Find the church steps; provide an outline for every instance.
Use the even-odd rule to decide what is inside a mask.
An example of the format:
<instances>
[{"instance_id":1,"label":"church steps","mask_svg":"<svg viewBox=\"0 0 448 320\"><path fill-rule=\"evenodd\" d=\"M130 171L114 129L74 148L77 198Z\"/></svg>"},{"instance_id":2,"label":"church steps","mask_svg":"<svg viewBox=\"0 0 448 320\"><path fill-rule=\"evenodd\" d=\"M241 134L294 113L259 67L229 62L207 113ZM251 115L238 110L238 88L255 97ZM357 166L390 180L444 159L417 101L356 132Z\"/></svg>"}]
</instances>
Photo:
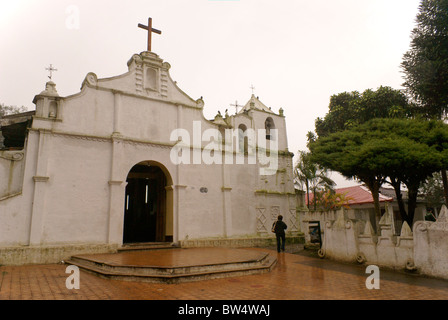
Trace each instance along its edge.
<instances>
[{"instance_id":1,"label":"church steps","mask_svg":"<svg viewBox=\"0 0 448 320\"><path fill-rule=\"evenodd\" d=\"M221 270L221 269L198 272L189 272L181 274L147 274L147 275L122 272L115 270L106 270L100 267L91 266L87 263L71 261L66 261L67 264L73 264L86 271L97 275L103 278L125 281L134 281L156 283L161 283L172 284L186 282L206 280L228 277L234 277L250 275L270 272L275 267L277 260L273 257L269 257L262 265L247 267L241 267L229 270Z\"/></svg>"},{"instance_id":2,"label":"church steps","mask_svg":"<svg viewBox=\"0 0 448 320\"><path fill-rule=\"evenodd\" d=\"M123 245L121 248L117 248L118 252L130 251L145 250L157 250L174 249L179 248L178 246L171 244L173 243L162 242L159 242L155 243L143 243L129 244Z\"/></svg>"},{"instance_id":3,"label":"church steps","mask_svg":"<svg viewBox=\"0 0 448 320\"><path fill-rule=\"evenodd\" d=\"M167 267L155 266L146 266L118 265L110 264L83 257L74 257L65 263L77 266L84 270L105 278L130 281L138 281L160 283L176 283L202 280L218 278L239 276L269 272L276 264L277 260L268 254L266 254L261 259L249 261L228 263L223 263L212 265L180 266L171 266Z\"/></svg>"},{"instance_id":4,"label":"church steps","mask_svg":"<svg viewBox=\"0 0 448 320\"><path fill-rule=\"evenodd\" d=\"M267 253L263 258L256 260L252 260L241 262L233 262L207 265L181 266L162 266L140 265L121 265L103 262L99 260L92 259L85 257L74 256L66 263L75 264L73 265L81 264L87 267L99 268L106 271L129 274L130 275L180 275L194 273L221 271L230 271L240 269L263 267L268 261L269 256Z\"/></svg>"}]
</instances>

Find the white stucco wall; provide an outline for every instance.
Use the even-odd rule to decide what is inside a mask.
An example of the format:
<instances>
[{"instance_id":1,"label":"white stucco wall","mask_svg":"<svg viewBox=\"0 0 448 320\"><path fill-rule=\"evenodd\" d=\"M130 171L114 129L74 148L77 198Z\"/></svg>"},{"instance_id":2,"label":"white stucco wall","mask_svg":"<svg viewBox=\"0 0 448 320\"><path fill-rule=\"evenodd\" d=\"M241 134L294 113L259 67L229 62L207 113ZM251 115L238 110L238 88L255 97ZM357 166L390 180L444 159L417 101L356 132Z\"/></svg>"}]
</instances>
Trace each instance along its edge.
<instances>
[{"instance_id":1,"label":"white stucco wall","mask_svg":"<svg viewBox=\"0 0 448 320\"><path fill-rule=\"evenodd\" d=\"M238 115L227 119L230 130L241 123L254 130L263 129L267 117L272 117L278 132L279 155L276 170L272 175L260 175L260 164L212 164L174 164L170 156L175 142L170 140L172 131L180 128L189 131L192 145L198 123L203 133L207 129L222 129L219 125L203 117L203 100L193 100L180 90L171 79L168 72L170 66L155 55L147 52L132 57L129 63L129 72L121 76L99 80L95 74L88 74L80 93L64 98L58 96L53 84L49 83L45 91L35 97L36 111L24 151L24 158L13 174L24 179L19 184L20 194L0 200L0 247L22 245L40 246L85 244L96 245L121 245L123 235L124 201L127 175L133 166L145 160L160 165L167 176L167 196L170 201L168 234L174 236L174 241L205 238L267 235L263 229L269 229L277 214L282 214L291 221L293 231L298 232L295 210L297 203L292 180L292 156L287 149L285 117L259 110L252 110L246 115ZM157 69L158 90L148 90L140 74L149 67ZM0 190L4 190L5 178L9 173L5 159L0 159ZM193 151L202 149L190 147L190 159L193 160ZM201 141L199 148L207 146L211 141ZM56 114L49 113L51 108L57 110Z\"/></svg>"}]
</instances>

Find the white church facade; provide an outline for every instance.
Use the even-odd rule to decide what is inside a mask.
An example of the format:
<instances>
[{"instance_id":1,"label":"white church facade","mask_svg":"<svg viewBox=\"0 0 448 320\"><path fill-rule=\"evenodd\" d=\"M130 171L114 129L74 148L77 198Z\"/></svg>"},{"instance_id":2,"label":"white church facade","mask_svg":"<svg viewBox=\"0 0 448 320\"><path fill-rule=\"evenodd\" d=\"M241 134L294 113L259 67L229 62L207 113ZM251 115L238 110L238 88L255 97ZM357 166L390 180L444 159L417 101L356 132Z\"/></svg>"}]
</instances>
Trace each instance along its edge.
<instances>
[{"instance_id":1,"label":"white church facade","mask_svg":"<svg viewBox=\"0 0 448 320\"><path fill-rule=\"evenodd\" d=\"M210 121L203 116L204 103L202 98L194 100L182 91L170 77L170 65L153 52L145 51L132 57L128 62L128 73L100 80L94 73L87 74L79 93L65 97L59 96L54 83L48 82L44 91L34 97L35 111L0 118L0 129L4 139L0 153L0 264L52 263L76 253L111 252L124 245L133 243L166 242L182 246L231 244L236 245L272 237L271 226L280 213L288 226L288 237L300 238L297 209L301 205L301 198L294 190L292 153L288 151L285 117L282 110L274 112L253 95L239 113L220 115Z\"/></svg>"}]
</instances>

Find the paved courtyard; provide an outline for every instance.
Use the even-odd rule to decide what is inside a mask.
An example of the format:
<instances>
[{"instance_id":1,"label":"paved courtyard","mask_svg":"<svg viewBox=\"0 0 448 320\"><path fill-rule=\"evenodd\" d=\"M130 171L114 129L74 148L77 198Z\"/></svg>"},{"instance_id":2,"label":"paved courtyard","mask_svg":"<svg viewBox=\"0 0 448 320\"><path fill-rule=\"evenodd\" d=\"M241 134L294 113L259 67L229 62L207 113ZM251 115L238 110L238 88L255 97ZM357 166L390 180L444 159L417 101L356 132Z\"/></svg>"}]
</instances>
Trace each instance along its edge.
<instances>
[{"instance_id":1,"label":"paved courtyard","mask_svg":"<svg viewBox=\"0 0 448 320\"><path fill-rule=\"evenodd\" d=\"M50 265L0 266L0 300L393 300L448 300L448 281L428 278L405 273L380 270L380 290L367 290L366 285L366 266L343 264L317 258L308 251L278 254L274 250L255 248L250 250L261 250L277 256L278 262L272 273L177 284L158 284L109 280L81 271L80 280L80 289L66 289L66 280L69 275L65 273L67 265L59 264Z\"/></svg>"}]
</instances>

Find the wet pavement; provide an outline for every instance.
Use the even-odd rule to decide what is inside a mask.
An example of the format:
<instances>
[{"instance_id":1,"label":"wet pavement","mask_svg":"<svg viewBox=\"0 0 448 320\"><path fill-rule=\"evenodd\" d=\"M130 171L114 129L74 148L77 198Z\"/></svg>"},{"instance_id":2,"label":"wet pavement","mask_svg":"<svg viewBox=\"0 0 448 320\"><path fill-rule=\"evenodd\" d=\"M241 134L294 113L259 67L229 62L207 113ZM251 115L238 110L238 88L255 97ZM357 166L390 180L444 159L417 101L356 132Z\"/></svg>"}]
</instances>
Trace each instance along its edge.
<instances>
[{"instance_id":1,"label":"wet pavement","mask_svg":"<svg viewBox=\"0 0 448 320\"><path fill-rule=\"evenodd\" d=\"M366 286L366 279L371 274L366 274L366 266L344 264L318 258L313 252L296 247L289 247L286 253L278 253L270 248L259 248L243 249L258 252L267 252L277 257L278 261L274 269L268 273L256 275L208 280L177 284L159 284L110 280L82 271L80 275L80 289L68 289L65 282L71 273L66 273L67 265L62 264L44 265L0 266L0 300L448 300L448 281L424 277L412 274L380 269L380 288L369 290ZM203 259L210 255L209 250L204 249L203 256L196 259Z\"/></svg>"}]
</instances>

